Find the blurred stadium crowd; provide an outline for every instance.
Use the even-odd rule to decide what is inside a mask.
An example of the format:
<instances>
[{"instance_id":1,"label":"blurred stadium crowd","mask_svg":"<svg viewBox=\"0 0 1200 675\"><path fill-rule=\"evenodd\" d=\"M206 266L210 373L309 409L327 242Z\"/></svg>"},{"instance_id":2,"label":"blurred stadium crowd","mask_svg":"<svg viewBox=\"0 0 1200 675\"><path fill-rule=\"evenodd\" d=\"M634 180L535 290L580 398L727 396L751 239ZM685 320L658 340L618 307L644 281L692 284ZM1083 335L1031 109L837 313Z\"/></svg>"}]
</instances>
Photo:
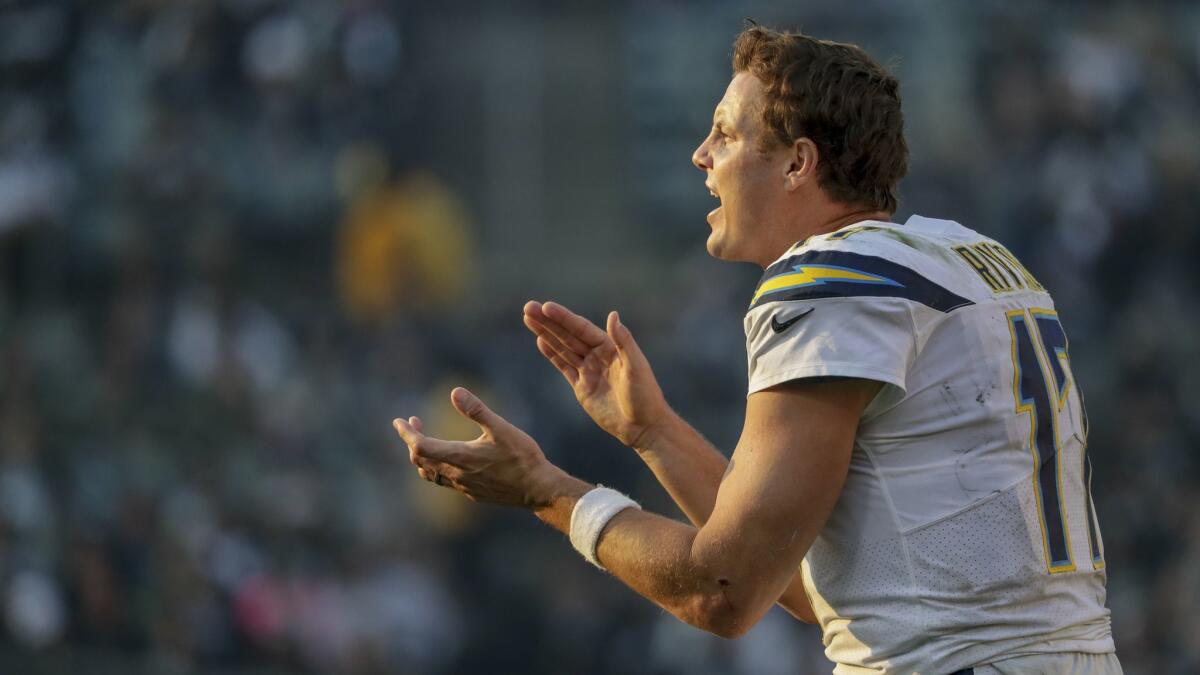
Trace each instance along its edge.
<instances>
[{"instance_id":1,"label":"blurred stadium crowd","mask_svg":"<svg viewBox=\"0 0 1200 675\"><path fill-rule=\"evenodd\" d=\"M728 78L729 44L743 17L861 44L896 70L904 87L912 161L900 213L953 218L1006 242L1054 294L1072 342L1072 362L1089 407L1098 511L1106 545L1115 638L1127 673L1200 673L1200 246L1200 8L1193 3L862 2L849 9L766 2L482 3L450 5L317 0L131 0L102 3L0 2L0 671L34 673L827 672L817 632L775 611L742 641L723 642L682 625L594 570L526 514L472 506L415 478L389 424L395 415L420 414L436 435L472 436L446 403L451 385L467 384L537 439L552 458L583 477L628 489L655 509L676 513L634 456L593 428L519 323L524 299L558 299L595 317L617 307L644 345L672 402L719 446L730 449L740 429L745 381L740 316L757 272L706 259L706 193L688 159Z\"/></svg>"}]
</instances>

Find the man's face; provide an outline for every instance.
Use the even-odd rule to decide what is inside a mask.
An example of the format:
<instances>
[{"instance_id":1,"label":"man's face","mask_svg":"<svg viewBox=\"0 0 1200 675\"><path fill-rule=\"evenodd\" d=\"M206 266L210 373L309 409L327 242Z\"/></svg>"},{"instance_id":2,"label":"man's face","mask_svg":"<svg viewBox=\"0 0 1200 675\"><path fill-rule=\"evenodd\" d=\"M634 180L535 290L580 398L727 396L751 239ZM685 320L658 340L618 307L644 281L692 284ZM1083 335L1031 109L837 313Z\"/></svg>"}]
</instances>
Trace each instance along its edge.
<instances>
[{"instance_id":1,"label":"man's face","mask_svg":"<svg viewBox=\"0 0 1200 675\"><path fill-rule=\"evenodd\" d=\"M712 230L707 240L709 254L722 260L762 262L769 232L780 213L782 198L786 196L787 147L771 140L771 150L762 153L764 136L770 133L761 118L765 87L749 72L738 72L731 81L723 98L715 109L713 129L693 155L693 163L706 174L706 185L720 201L720 205L706 216Z\"/></svg>"}]
</instances>

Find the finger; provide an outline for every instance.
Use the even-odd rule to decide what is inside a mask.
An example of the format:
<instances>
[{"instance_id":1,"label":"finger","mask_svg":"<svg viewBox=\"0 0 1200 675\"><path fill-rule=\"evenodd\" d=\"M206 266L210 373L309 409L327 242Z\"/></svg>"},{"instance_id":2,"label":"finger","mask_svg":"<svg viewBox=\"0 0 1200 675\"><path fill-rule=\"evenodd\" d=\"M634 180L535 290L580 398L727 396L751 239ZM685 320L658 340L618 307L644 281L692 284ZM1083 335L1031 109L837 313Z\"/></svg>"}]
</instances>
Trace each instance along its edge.
<instances>
[{"instance_id":1,"label":"finger","mask_svg":"<svg viewBox=\"0 0 1200 675\"><path fill-rule=\"evenodd\" d=\"M421 432L415 429L409 422L398 418L393 420L393 425L398 434L405 443L411 447L416 438L420 436Z\"/></svg>"},{"instance_id":2,"label":"finger","mask_svg":"<svg viewBox=\"0 0 1200 675\"><path fill-rule=\"evenodd\" d=\"M541 340L545 340L555 352L572 365L577 367L582 361L585 356L591 349L583 345L576 339L570 336L571 340L577 343L577 347L568 347L558 335L545 325L530 317L526 316L525 321L527 327ZM581 354L577 349L583 350Z\"/></svg>"},{"instance_id":3,"label":"finger","mask_svg":"<svg viewBox=\"0 0 1200 675\"><path fill-rule=\"evenodd\" d=\"M509 426L508 422L488 408L478 397L463 387L458 387L451 391L451 401L458 412L474 421L485 431L493 432Z\"/></svg>"},{"instance_id":4,"label":"finger","mask_svg":"<svg viewBox=\"0 0 1200 675\"><path fill-rule=\"evenodd\" d=\"M449 487L450 481L442 474L430 468L421 467L423 468L418 468L418 475L424 480L434 484L440 487Z\"/></svg>"},{"instance_id":5,"label":"finger","mask_svg":"<svg viewBox=\"0 0 1200 675\"><path fill-rule=\"evenodd\" d=\"M539 337L537 341L537 346L539 350L567 380L573 387L579 376L578 370L557 353L544 338Z\"/></svg>"},{"instance_id":6,"label":"finger","mask_svg":"<svg viewBox=\"0 0 1200 675\"><path fill-rule=\"evenodd\" d=\"M618 312L613 311L608 315L607 328L607 333L615 344L619 352L643 363L648 363L640 348L634 339L630 330L621 322Z\"/></svg>"},{"instance_id":7,"label":"finger","mask_svg":"<svg viewBox=\"0 0 1200 675\"><path fill-rule=\"evenodd\" d=\"M529 300L523 307L523 314L527 316L542 316L542 308L541 303L535 300Z\"/></svg>"},{"instance_id":8,"label":"finger","mask_svg":"<svg viewBox=\"0 0 1200 675\"><path fill-rule=\"evenodd\" d=\"M425 480L436 483L442 486L449 487L457 485L463 475L463 471L458 467L448 464L426 460L417 465L417 471L419 476ZM439 476L441 480L438 481Z\"/></svg>"},{"instance_id":9,"label":"finger","mask_svg":"<svg viewBox=\"0 0 1200 675\"><path fill-rule=\"evenodd\" d=\"M592 347L584 343L560 325L548 319L540 319L526 314L525 319L526 326L537 335L551 338L560 345L559 351L569 352L581 359L591 351Z\"/></svg>"},{"instance_id":10,"label":"finger","mask_svg":"<svg viewBox=\"0 0 1200 675\"><path fill-rule=\"evenodd\" d=\"M585 358L567 349L559 342L551 336L549 337L542 335L537 337L537 343L546 347L559 358L566 363L577 369L583 366ZM539 352L543 348L539 345Z\"/></svg>"},{"instance_id":11,"label":"finger","mask_svg":"<svg viewBox=\"0 0 1200 675\"><path fill-rule=\"evenodd\" d=\"M565 330L564 328L545 316L535 316L526 314L523 318L525 325L535 334L549 336L562 343L564 347L568 348L581 355L586 354L591 348Z\"/></svg>"},{"instance_id":12,"label":"finger","mask_svg":"<svg viewBox=\"0 0 1200 675\"><path fill-rule=\"evenodd\" d=\"M541 302L531 300L526 303L523 308L523 318L528 319L532 319L536 321L540 324L544 324L550 321L544 313Z\"/></svg>"},{"instance_id":13,"label":"finger","mask_svg":"<svg viewBox=\"0 0 1200 675\"><path fill-rule=\"evenodd\" d=\"M422 433L412 426L408 421L397 418L392 422L395 428L410 450L410 461L417 465L421 460L452 461L460 459L466 454L470 454L469 448L466 443L455 441L448 441L427 436Z\"/></svg>"},{"instance_id":14,"label":"finger","mask_svg":"<svg viewBox=\"0 0 1200 675\"><path fill-rule=\"evenodd\" d=\"M607 337L604 332L592 322L561 305L553 302L546 302L541 305L543 314L549 319L551 324L558 323L569 333L591 347L599 346L604 343Z\"/></svg>"},{"instance_id":15,"label":"finger","mask_svg":"<svg viewBox=\"0 0 1200 675\"><path fill-rule=\"evenodd\" d=\"M411 426L419 432L423 432L423 424L421 420L415 416L411 416L408 421L410 426Z\"/></svg>"},{"instance_id":16,"label":"finger","mask_svg":"<svg viewBox=\"0 0 1200 675\"><path fill-rule=\"evenodd\" d=\"M528 317L535 319L542 323L546 323L553 320L546 315L543 303L533 300L526 302L523 308L523 314Z\"/></svg>"}]
</instances>

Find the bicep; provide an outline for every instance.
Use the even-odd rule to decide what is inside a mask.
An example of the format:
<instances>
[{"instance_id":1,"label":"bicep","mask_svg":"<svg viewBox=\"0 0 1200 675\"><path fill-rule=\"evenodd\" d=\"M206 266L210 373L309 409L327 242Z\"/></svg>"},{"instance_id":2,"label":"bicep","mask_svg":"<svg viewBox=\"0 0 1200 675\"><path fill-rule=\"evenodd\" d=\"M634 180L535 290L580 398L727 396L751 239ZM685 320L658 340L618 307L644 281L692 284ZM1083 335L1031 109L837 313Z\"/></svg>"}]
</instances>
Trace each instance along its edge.
<instances>
[{"instance_id":1,"label":"bicep","mask_svg":"<svg viewBox=\"0 0 1200 675\"><path fill-rule=\"evenodd\" d=\"M802 380L778 385L749 396L745 426L728 471L720 487L712 516L698 534L694 546L725 559L726 585L732 602L764 612L779 597L835 505L846 477L860 414L882 385L878 382L856 379L818 381Z\"/></svg>"}]
</instances>

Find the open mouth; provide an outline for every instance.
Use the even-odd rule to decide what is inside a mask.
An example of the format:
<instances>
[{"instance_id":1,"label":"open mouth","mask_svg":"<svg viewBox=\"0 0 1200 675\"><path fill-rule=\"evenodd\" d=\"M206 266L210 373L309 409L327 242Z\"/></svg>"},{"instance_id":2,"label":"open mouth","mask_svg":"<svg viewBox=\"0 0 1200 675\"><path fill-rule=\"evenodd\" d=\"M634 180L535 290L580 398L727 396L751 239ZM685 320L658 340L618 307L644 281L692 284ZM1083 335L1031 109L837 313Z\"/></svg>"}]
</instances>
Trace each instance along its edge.
<instances>
[{"instance_id":1,"label":"open mouth","mask_svg":"<svg viewBox=\"0 0 1200 675\"><path fill-rule=\"evenodd\" d=\"M709 212L706 217L706 221L711 225L713 224L714 220L723 207L719 205ZM707 183L706 186L713 197L719 200L720 196L715 187Z\"/></svg>"}]
</instances>

